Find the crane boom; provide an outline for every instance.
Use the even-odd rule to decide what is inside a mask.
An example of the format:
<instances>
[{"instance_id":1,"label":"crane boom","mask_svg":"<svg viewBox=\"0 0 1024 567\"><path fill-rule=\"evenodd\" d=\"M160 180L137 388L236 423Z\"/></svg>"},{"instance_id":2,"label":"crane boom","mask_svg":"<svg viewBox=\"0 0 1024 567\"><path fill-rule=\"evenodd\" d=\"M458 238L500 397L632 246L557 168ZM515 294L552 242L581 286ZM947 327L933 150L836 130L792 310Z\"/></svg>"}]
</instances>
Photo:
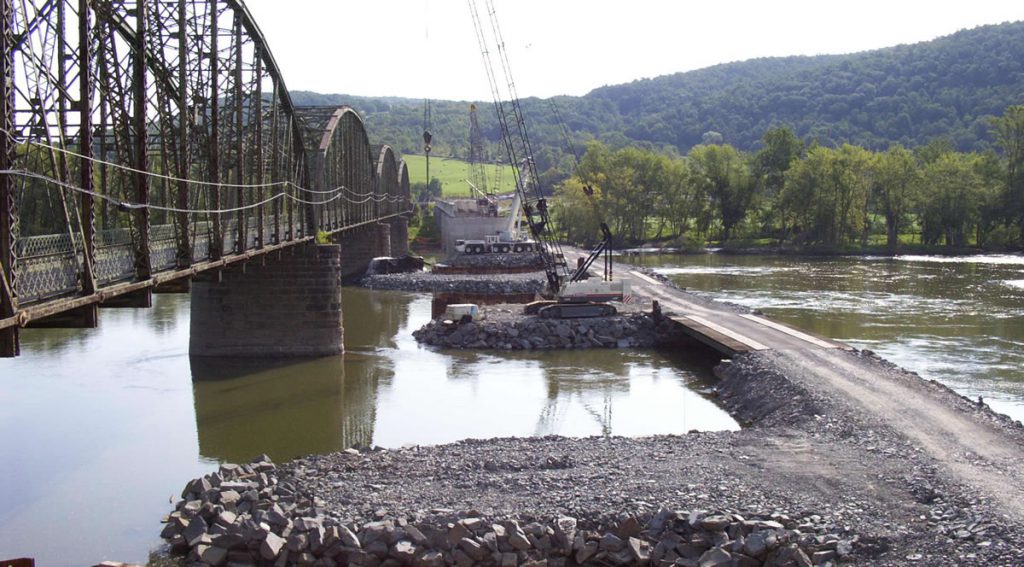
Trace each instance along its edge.
<instances>
[{"instance_id":1,"label":"crane boom","mask_svg":"<svg viewBox=\"0 0 1024 567\"><path fill-rule=\"evenodd\" d=\"M487 32L477 10L476 0L467 0L484 63L504 146L514 175L514 183L531 236L536 242L535 250L542 260L550 293L557 295L570 275L560 247L552 234L547 201L541 189L526 124L522 112L492 0L485 0L491 31L502 69L507 97L503 97L492 63Z\"/></svg>"}]
</instances>

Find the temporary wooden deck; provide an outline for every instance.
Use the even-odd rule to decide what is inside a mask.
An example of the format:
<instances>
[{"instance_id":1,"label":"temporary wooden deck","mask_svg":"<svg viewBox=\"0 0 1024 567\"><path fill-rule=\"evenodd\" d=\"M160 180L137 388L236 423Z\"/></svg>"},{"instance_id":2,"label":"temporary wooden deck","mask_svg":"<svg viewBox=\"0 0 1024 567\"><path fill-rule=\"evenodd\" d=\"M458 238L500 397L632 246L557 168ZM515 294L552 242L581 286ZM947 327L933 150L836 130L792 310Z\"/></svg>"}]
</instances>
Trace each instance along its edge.
<instances>
[{"instance_id":1,"label":"temporary wooden deck","mask_svg":"<svg viewBox=\"0 0 1024 567\"><path fill-rule=\"evenodd\" d=\"M768 347L750 338L697 316L671 316L667 317L677 324L684 333L723 354L730 357L739 354L760 350L767 350Z\"/></svg>"}]
</instances>

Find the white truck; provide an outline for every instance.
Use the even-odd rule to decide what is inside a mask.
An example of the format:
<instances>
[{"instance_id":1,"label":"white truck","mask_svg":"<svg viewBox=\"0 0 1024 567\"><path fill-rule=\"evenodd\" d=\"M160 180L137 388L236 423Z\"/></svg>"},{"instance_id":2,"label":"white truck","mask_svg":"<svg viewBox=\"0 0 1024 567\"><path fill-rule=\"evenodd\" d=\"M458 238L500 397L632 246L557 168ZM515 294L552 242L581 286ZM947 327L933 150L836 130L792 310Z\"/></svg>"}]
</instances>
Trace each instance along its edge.
<instances>
[{"instance_id":1,"label":"white truck","mask_svg":"<svg viewBox=\"0 0 1024 567\"><path fill-rule=\"evenodd\" d=\"M521 194L517 191L514 196L509 210L509 216L504 228L495 234L485 236L481 239L455 239L455 249L458 253L471 254L500 253L521 253L534 252L536 243L527 237L525 233L519 227L521 215ZM476 187L470 184L473 189L479 191Z\"/></svg>"}]
</instances>

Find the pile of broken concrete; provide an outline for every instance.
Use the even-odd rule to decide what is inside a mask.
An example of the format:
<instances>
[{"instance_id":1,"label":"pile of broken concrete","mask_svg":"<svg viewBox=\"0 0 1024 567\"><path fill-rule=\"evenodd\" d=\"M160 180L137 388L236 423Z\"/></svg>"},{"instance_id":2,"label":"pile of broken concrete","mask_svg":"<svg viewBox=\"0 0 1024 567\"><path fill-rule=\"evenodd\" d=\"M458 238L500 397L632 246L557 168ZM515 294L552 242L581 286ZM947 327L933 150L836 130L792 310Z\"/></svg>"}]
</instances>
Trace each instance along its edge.
<instances>
[{"instance_id":1,"label":"pile of broken concrete","mask_svg":"<svg viewBox=\"0 0 1024 567\"><path fill-rule=\"evenodd\" d=\"M279 478L275 465L265 455L246 465L224 464L217 471L188 482L161 535L169 542L172 554L185 555L189 562L205 565L356 565L364 567L564 567L568 565L713 567L724 566L796 566L831 565L852 554L853 543L813 523L802 525L782 514L748 515L679 511L664 509L646 520L624 513L614 520L562 517L526 522L511 518L485 518L470 512L435 509L431 513L359 524L336 520L317 497L304 492L294 479Z\"/></svg>"}]
</instances>

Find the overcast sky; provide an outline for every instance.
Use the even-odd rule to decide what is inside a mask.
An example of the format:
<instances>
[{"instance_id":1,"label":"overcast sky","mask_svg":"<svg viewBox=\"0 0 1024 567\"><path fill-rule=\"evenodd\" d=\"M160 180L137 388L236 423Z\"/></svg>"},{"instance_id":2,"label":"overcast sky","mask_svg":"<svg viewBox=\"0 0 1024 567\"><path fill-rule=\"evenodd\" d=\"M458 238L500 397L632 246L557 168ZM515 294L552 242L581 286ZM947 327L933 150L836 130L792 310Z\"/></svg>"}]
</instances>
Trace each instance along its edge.
<instances>
[{"instance_id":1,"label":"overcast sky","mask_svg":"<svg viewBox=\"0 0 1024 567\"><path fill-rule=\"evenodd\" d=\"M618 0L493 0L519 96L583 95L596 87L758 57L847 53L928 40L966 28L1024 19L1024 0L843 0ZM454 100L491 100L485 69L466 0L245 0L266 38L290 89L369 96L393 96ZM481 18L488 19L484 0L476 0Z\"/></svg>"}]
</instances>

